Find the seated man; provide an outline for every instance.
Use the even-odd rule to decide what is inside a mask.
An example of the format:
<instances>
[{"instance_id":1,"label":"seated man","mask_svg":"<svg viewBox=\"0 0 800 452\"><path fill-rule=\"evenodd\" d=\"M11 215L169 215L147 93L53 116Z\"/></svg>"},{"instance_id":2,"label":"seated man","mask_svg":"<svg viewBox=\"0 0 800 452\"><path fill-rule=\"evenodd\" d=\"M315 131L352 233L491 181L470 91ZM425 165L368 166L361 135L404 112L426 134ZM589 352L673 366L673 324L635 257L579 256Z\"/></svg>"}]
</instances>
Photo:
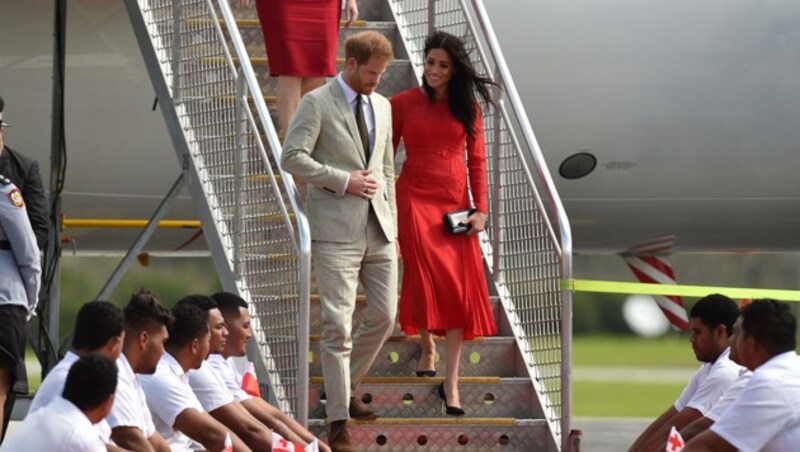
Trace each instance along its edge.
<instances>
[{"instance_id":1,"label":"seated man","mask_svg":"<svg viewBox=\"0 0 800 452\"><path fill-rule=\"evenodd\" d=\"M124 321L122 312L114 305L106 301L92 301L83 305L78 311L72 341L73 351L69 351L61 361L49 372L36 393L29 409L29 414L34 413L56 399L61 395L69 369L80 357L92 353L100 354L110 359L115 360L120 356L124 334L123 325ZM111 429L104 418L94 426L105 443L110 443Z\"/></svg>"},{"instance_id":2,"label":"seated man","mask_svg":"<svg viewBox=\"0 0 800 452\"><path fill-rule=\"evenodd\" d=\"M205 361L200 368L188 372L189 383L204 409L214 418L239 435L246 444L255 450L271 450L272 432L250 414L244 408L231 394ZM203 295L190 295L179 301L177 305L188 304L198 307L206 312L208 316L208 324L211 335L209 352L219 353L225 343L228 333L222 316L216 302L211 298Z\"/></svg>"},{"instance_id":3,"label":"seated man","mask_svg":"<svg viewBox=\"0 0 800 452\"><path fill-rule=\"evenodd\" d=\"M212 351L207 361L209 366L223 382L236 400L240 402L248 412L264 424L288 440L302 444L310 444L316 437L289 415L267 403L264 399L252 396L242 389L242 377L233 361L233 357L242 357L246 355L247 344L252 335L250 324L251 320L247 307L247 302L235 294L225 292L221 292L211 296L217 303L224 319L228 332L228 336L221 353L216 353ZM331 450L326 443L319 442L319 449L324 452Z\"/></svg>"},{"instance_id":4,"label":"seated man","mask_svg":"<svg viewBox=\"0 0 800 452\"><path fill-rule=\"evenodd\" d=\"M749 382L752 372L743 366L739 372L739 376L736 380L712 407L710 411L702 417L694 421L679 431L683 440L687 442L694 437L706 430L718 420L721 415L739 396ZM735 346L735 333L731 338L731 346L730 359L741 366L741 362L738 358L737 350ZM666 440L663 445L659 450L665 450L667 446Z\"/></svg>"},{"instance_id":5,"label":"seated man","mask_svg":"<svg viewBox=\"0 0 800 452\"><path fill-rule=\"evenodd\" d=\"M672 426L679 430L709 412L712 406L733 383L738 378L740 366L729 359L729 342L733 329L733 325L739 313L736 303L727 297L717 294L713 294L700 299L692 308L690 312L691 319L690 324L691 335L690 340L697 360L703 363L686 387L676 402L654 421L639 437L630 448L631 451L654 451L665 441Z\"/></svg>"},{"instance_id":6,"label":"seated man","mask_svg":"<svg viewBox=\"0 0 800 452\"><path fill-rule=\"evenodd\" d=\"M744 308L735 325L734 341L742 364L754 372L749 382L737 399L708 430L700 434L686 445L685 451L731 451L735 450L777 452L797 450L800 439L800 359L796 352L797 323L788 304L771 300L755 300Z\"/></svg>"},{"instance_id":7,"label":"seated man","mask_svg":"<svg viewBox=\"0 0 800 452\"><path fill-rule=\"evenodd\" d=\"M240 438L204 411L188 383L187 371L200 367L208 353L210 336L207 320L207 313L190 304L181 304L172 309L173 323L168 332L169 337L165 346L166 351L160 360L155 373L151 375L140 375L141 383L156 429L174 452L185 452L197 448L192 439L208 450L213 451L224 451L226 438L230 438L235 451L251 451Z\"/></svg>"},{"instance_id":8,"label":"seated man","mask_svg":"<svg viewBox=\"0 0 800 452\"><path fill-rule=\"evenodd\" d=\"M93 425L104 419L110 410L113 403L117 380L117 367L113 361L101 354L88 354L75 361L68 371L62 396L56 397L50 404L27 416L20 426L15 429L0 447L0 451L16 452L21 451L63 451L106 452L106 446L98 436Z\"/></svg>"},{"instance_id":9,"label":"seated man","mask_svg":"<svg viewBox=\"0 0 800 452\"><path fill-rule=\"evenodd\" d=\"M132 296L124 310L125 337L122 348L122 353L117 361L119 376L115 402L107 420L112 430L111 437L117 445L129 450L149 452L170 452L169 446L156 430L137 374L153 374L164 351L164 344L168 337L168 328L172 322L172 316L169 310L160 303L150 291L142 290Z\"/></svg>"}]
</instances>

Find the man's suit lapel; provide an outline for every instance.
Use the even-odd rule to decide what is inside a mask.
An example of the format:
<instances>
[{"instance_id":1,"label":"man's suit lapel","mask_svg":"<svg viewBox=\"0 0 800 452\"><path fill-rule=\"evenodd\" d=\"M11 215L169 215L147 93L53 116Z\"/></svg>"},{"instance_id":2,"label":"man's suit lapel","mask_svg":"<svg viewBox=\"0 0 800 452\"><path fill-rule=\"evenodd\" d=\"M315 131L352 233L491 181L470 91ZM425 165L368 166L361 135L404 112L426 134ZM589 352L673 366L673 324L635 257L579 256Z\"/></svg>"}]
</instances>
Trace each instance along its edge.
<instances>
[{"instance_id":1,"label":"man's suit lapel","mask_svg":"<svg viewBox=\"0 0 800 452\"><path fill-rule=\"evenodd\" d=\"M344 118L351 136L361 160L366 168L367 164L357 127L355 120L355 117L348 103L344 92L339 84L338 80L334 79L331 83L331 91L334 102L340 111Z\"/></svg>"},{"instance_id":2,"label":"man's suit lapel","mask_svg":"<svg viewBox=\"0 0 800 452\"><path fill-rule=\"evenodd\" d=\"M372 95L368 95L373 115L374 131L374 143L370 153L370 161L372 161L375 155L379 145L381 145L381 137L383 136L385 124L377 108ZM370 162L367 162L368 167Z\"/></svg>"}]
</instances>

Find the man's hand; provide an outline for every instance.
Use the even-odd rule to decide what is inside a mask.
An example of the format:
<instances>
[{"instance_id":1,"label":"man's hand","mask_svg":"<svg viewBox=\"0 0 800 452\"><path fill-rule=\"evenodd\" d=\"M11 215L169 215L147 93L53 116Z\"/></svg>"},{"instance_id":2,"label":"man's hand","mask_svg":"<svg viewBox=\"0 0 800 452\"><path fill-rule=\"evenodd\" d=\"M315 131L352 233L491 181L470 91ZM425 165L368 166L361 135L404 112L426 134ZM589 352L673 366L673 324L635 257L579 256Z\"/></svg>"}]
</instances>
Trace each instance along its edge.
<instances>
[{"instance_id":1,"label":"man's hand","mask_svg":"<svg viewBox=\"0 0 800 452\"><path fill-rule=\"evenodd\" d=\"M471 224L472 228L466 232L469 235L475 235L480 233L484 231L486 223L487 216L484 212L476 211L465 220L461 223L465 224Z\"/></svg>"},{"instance_id":2,"label":"man's hand","mask_svg":"<svg viewBox=\"0 0 800 452\"><path fill-rule=\"evenodd\" d=\"M361 197L370 201L375 196L377 189L377 181L371 174L372 170L359 170L351 172L346 192L355 196Z\"/></svg>"},{"instance_id":3,"label":"man's hand","mask_svg":"<svg viewBox=\"0 0 800 452\"><path fill-rule=\"evenodd\" d=\"M353 22L357 20L358 16L358 9L357 5L356 0L347 0L345 10L346 10L347 20L345 27L347 28L351 26Z\"/></svg>"}]
</instances>

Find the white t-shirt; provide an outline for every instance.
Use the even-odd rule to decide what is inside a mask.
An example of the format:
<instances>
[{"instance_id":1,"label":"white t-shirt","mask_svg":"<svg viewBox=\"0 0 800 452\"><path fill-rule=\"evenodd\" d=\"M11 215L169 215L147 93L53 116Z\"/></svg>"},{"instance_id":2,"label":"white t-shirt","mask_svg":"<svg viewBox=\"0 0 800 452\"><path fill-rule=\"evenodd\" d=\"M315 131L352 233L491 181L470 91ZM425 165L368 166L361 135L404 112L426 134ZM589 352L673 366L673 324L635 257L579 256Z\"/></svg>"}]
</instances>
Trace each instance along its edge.
<instances>
[{"instance_id":1,"label":"white t-shirt","mask_svg":"<svg viewBox=\"0 0 800 452\"><path fill-rule=\"evenodd\" d=\"M53 401L61 397L69 370L72 366L80 357L69 350L62 360L54 366L42 382L31 403L28 413L29 415L48 405ZM101 440L106 443L111 443L111 429L105 418L93 426Z\"/></svg>"},{"instance_id":2,"label":"white t-shirt","mask_svg":"<svg viewBox=\"0 0 800 452\"><path fill-rule=\"evenodd\" d=\"M704 416L710 411L712 407L722 395L734 382L738 377L741 367L729 359L730 348L726 348L714 363L703 363L687 385L674 405L675 409L679 412L687 407L696 409Z\"/></svg>"},{"instance_id":3,"label":"white t-shirt","mask_svg":"<svg viewBox=\"0 0 800 452\"><path fill-rule=\"evenodd\" d=\"M188 374L190 386L203 407L208 412L213 411L220 407L234 402L234 398L223 382L210 367L206 360L199 369L189 371Z\"/></svg>"},{"instance_id":4,"label":"white t-shirt","mask_svg":"<svg viewBox=\"0 0 800 452\"><path fill-rule=\"evenodd\" d=\"M254 398L242 389L242 376L239 372L232 357L226 359L220 354L211 354L206 363L224 383L235 399L240 402L246 400Z\"/></svg>"},{"instance_id":5,"label":"white t-shirt","mask_svg":"<svg viewBox=\"0 0 800 452\"><path fill-rule=\"evenodd\" d=\"M748 385L744 389L737 400L727 409L710 429L741 451L751 451L782 452L796 450L800 444L800 358L793 350L773 357L753 372Z\"/></svg>"},{"instance_id":6,"label":"white t-shirt","mask_svg":"<svg viewBox=\"0 0 800 452\"><path fill-rule=\"evenodd\" d=\"M125 355L121 354L117 361L118 372L118 381L115 400L113 407L107 418L108 423L111 428L122 427L135 427L142 431L146 439L154 434L155 428L141 384Z\"/></svg>"},{"instance_id":7,"label":"white t-shirt","mask_svg":"<svg viewBox=\"0 0 800 452\"><path fill-rule=\"evenodd\" d=\"M203 413L203 408L188 383L188 376L174 357L165 352L158 364L156 372L152 375L139 375L141 383L156 429L168 444L173 452L193 450L193 441L181 432L174 429L175 420L185 409L194 409Z\"/></svg>"},{"instance_id":8,"label":"white t-shirt","mask_svg":"<svg viewBox=\"0 0 800 452\"><path fill-rule=\"evenodd\" d=\"M718 420L724 412L732 403L736 401L743 390L749 382L752 372L743 367L740 371L738 379L728 389L712 408L705 416L705 417L714 421Z\"/></svg>"},{"instance_id":9,"label":"white t-shirt","mask_svg":"<svg viewBox=\"0 0 800 452\"><path fill-rule=\"evenodd\" d=\"M108 449L97 433L91 422L82 411L69 401L58 396L49 404L33 413L29 413L21 425L12 431L0 447L0 451L18 452L23 451L97 452L104 452Z\"/></svg>"}]
</instances>

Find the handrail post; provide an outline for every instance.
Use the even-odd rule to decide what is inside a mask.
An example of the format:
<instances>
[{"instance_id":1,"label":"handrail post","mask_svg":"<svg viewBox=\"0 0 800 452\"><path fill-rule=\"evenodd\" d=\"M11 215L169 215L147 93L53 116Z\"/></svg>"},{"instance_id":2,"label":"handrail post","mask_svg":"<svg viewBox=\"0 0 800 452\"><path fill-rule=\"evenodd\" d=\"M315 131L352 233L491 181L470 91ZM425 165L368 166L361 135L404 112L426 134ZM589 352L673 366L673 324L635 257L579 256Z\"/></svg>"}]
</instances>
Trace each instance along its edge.
<instances>
[{"instance_id":1,"label":"handrail post","mask_svg":"<svg viewBox=\"0 0 800 452\"><path fill-rule=\"evenodd\" d=\"M243 209L241 199L243 171L245 147L245 136L244 138L246 119L244 106L246 91L246 82L240 67L237 73L234 115L235 121L235 139L236 159L234 173L234 224L232 237L233 242L234 277L238 282L241 277L241 240L243 219L242 216Z\"/></svg>"},{"instance_id":2,"label":"handrail post","mask_svg":"<svg viewBox=\"0 0 800 452\"><path fill-rule=\"evenodd\" d=\"M502 125L502 111L501 107L504 101L500 96L502 92L499 85L495 89L494 121L494 129L493 138L494 142L493 157L493 174L494 178L492 202L492 275L495 282L499 282L501 279L503 225L502 224L503 218L501 214L501 202L503 182L503 177L501 153Z\"/></svg>"},{"instance_id":3,"label":"handrail post","mask_svg":"<svg viewBox=\"0 0 800 452\"><path fill-rule=\"evenodd\" d=\"M180 73L182 53L183 7L181 0L173 0L173 15L172 58L171 62L172 74L172 93L175 103L180 102L181 95L180 80Z\"/></svg>"},{"instance_id":4,"label":"handrail post","mask_svg":"<svg viewBox=\"0 0 800 452\"><path fill-rule=\"evenodd\" d=\"M435 25L436 17L436 0L428 0L428 34L430 35L435 29L436 23Z\"/></svg>"}]
</instances>

